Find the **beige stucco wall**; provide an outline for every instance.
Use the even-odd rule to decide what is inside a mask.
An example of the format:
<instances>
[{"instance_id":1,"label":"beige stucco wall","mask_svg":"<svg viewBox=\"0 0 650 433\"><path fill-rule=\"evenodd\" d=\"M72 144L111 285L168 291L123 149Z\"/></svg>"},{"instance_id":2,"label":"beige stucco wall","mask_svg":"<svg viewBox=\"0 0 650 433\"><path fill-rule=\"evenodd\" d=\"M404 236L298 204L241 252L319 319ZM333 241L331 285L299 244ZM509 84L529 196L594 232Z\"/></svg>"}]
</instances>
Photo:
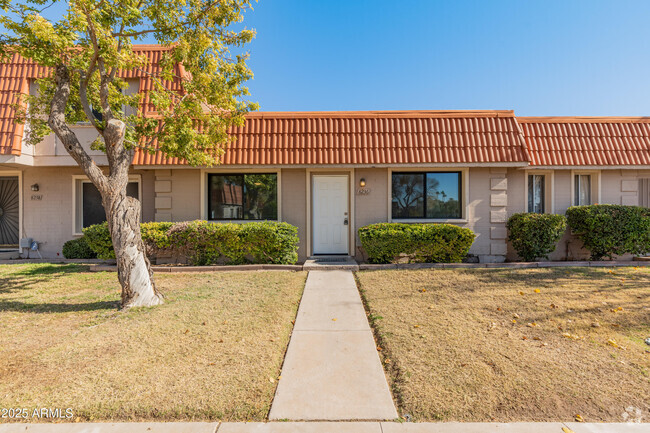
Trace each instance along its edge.
<instances>
[{"instance_id":1,"label":"beige stucco wall","mask_svg":"<svg viewBox=\"0 0 650 433\"><path fill-rule=\"evenodd\" d=\"M478 256L483 261L501 261L506 257L505 220L514 213L526 211L525 194L526 170L517 168L468 168L467 173L467 204L465 220L454 224L472 229L477 236L470 253ZM32 167L22 169L23 216L21 237L30 237L42 242L41 251L44 257L51 258L61 257L61 248L64 242L73 238L72 221L73 215L72 195L73 175L83 175L77 167ZM198 169L174 169L136 169L131 172L141 176L143 221L161 220L178 221L200 219L205 202L200 195L206 194L201 176L206 174ZM358 258L364 259L356 229L365 225L390 220L388 201L390 196L389 168L357 168L346 172L352 172L350 202L353 216L350 227L352 239L351 250ZM307 169L281 169L281 219L298 227L300 240L299 260L304 261L308 254L308 202ZM600 203L638 204L638 178L650 178L650 170L601 170L600 175ZM571 170L554 170L552 194L555 213L563 214L571 204ZM554 260L573 260L586 258L588 254L577 239L567 234L559 243L557 249L550 257ZM506 256L511 260L517 259L514 251L508 246ZM366 179L366 191L359 191L360 178ZM32 193L29 186L39 183L40 192ZM42 200L31 200L33 194L42 196Z\"/></svg>"},{"instance_id":2,"label":"beige stucco wall","mask_svg":"<svg viewBox=\"0 0 650 433\"><path fill-rule=\"evenodd\" d=\"M638 180L642 178L650 178L650 170L618 169L608 169L604 170L589 170L595 175L593 179L592 198L593 203L635 205L639 205L638 186ZM565 214L566 210L572 205L572 193L573 189L572 176L575 172L569 169L563 170L550 170L553 178L552 196L554 214ZM509 203L508 214L526 211L525 175L536 172L533 170L513 169L508 172L510 183L508 197L513 199ZM558 243L555 251L549 256L549 260L587 260L590 254L584 249L581 241L567 232ZM508 255L508 260L517 260L517 255L509 244ZM549 187L547 182L547 192Z\"/></svg>"},{"instance_id":3,"label":"beige stucco wall","mask_svg":"<svg viewBox=\"0 0 650 433\"><path fill-rule=\"evenodd\" d=\"M81 169L70 167L38 167L22 169L22 229L21 238L28 237L42 243L40 247L41 254L46 258L63 258L61 251L63 243L74 238L72 222L73 218L73 175L83 175ZM142 221L153 221L153 170L133 170L132 174L141 175L142 203ZM39 191L34 193L31 189L32 184L39 184ZM32 196L40 196L41 200L32 199Z\"/></svg>"},{"instance_id":4,"label":"beige stucco wall","mask_svg":"<svg viewBox=\"0 0 650 433\"><path fill-rule=\"evenodd\" d=\"M303 262L306 258L307 254L307 222L306 185L306 169L283 169L281 172L281 206L282 220L297 227L300 241L298 250L299 262Z\"/></svg>"}]
</instances>

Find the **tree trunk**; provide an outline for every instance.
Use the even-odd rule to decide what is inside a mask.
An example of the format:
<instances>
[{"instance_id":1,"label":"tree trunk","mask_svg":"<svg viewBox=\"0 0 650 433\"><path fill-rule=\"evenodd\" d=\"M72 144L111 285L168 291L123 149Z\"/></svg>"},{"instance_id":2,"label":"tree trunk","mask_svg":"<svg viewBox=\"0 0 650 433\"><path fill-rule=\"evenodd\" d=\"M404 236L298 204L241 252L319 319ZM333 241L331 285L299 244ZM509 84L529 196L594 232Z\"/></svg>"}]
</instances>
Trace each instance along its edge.
<instances>
[{"instance_id":1,"label":"tree trunk","mask_svg":"<svg viewBox=\"0 0 650 433\"><path fill-rule=\"evenodd\" d=\"M144 244L141 237L140 226L140 203L136 199L126 195L126 187L114 194L107 193L103 200L106 211L109 229L111 236L116 257L119 281L122 287L122 301L121 305L123 309L134 307L157 305L163 303L163 297L157 290L154 282L149 260L146 256Z\"/></svg>"}]
</instances>

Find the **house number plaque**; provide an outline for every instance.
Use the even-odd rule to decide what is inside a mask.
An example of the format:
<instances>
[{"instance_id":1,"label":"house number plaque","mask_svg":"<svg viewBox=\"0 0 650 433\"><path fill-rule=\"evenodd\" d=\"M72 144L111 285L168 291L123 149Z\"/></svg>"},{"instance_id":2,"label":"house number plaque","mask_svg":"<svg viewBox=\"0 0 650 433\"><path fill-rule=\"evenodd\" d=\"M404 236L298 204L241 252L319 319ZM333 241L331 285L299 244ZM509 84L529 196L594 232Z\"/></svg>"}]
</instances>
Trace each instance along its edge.
<instances>
[{"instance_id":1,"label":"house number plaque","mask_svg":"<svg viewBox=\"0 0 650 433\"><path fill-rule=\"evenodd\" d=\"M371 189L369 188L361 188L357 189L357 194L360 195L369 195L371 191Z\"/></svg>"}]
</instances>

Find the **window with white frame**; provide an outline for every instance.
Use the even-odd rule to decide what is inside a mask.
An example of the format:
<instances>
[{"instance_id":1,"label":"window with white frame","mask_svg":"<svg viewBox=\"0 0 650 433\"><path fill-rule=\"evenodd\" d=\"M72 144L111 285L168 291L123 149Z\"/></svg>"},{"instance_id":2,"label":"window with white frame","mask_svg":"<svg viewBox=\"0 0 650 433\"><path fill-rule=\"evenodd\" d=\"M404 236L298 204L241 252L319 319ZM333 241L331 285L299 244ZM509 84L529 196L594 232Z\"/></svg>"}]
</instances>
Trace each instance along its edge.
<instances>
[{"instance_id":1,"label":"window with white frame","mask_svg":"<svg viewBox=\"0 0 650 433\"><path fill-rule=\"evenodd\" d=\"M589 174L574 174L574 205L578 206L585 205L592 205L592 176Z\"/></svg>"},{"instance_id":2,"label":"window with white frame","mask_svg":"<svg viewBox=\"0 0 650 433\"><path fill-rule=\"evenodd\" d=\"M545 213L546 191L546 176L538 174L528 174L528 200L527 211L530 213Z\"/></svg>"},{"instance_id":3,"label":"window with white frame","mask_svg":"<svg viewBox=\"0 0 650 433\"><path fill-rule=\"evenodd\" d=\"M106 221L106 214L102 202L101 195L95 186L89 180L83 179L77 179L75 182L75 233L82 233L82 229ZM140 200L140 184L139 180L132 180L127 185L127 195Z\"/></svg>"},{"instance_id":4,"label":"window with white frame","mask_svg":"<svg viewBox=\"0 0 650 433\"><path fill-rule=\"evenodd\" d=\"M462 219L462 172L392 172L392 196L391 201L392 219Z\"/></svg>"},{"instance_id":5,"label":"window with white frame","mask_svg":"<svg viewBox=\"0 0 650 433\"><path fill-rule=\"evenodd\" d=\"M207 183L207 196L208 220L278 220L278 173L263 173L223 174L209 173Z\"/></svg>"}]
</instances>

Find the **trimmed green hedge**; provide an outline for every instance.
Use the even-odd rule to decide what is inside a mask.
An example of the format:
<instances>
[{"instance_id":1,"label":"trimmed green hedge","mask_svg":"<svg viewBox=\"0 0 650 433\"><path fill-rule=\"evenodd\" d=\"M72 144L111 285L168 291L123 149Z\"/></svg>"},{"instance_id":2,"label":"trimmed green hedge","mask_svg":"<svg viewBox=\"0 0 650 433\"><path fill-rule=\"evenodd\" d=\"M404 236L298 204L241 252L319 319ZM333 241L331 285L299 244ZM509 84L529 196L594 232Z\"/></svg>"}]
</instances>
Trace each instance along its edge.
<instances>
[{"instance_id":1,"label":"trimmed green hedge","mask_svg":"<svg viewBox=\"0 0 650 433\"><path fill-rule=\"evenodd\" d=\"M419 224L397 223L379 223L363 227L358 230L361 243L366 252L371 263L389 263L396 262L402 257L406 256L410 262L443 263L460 262L467 254L476 236L470 229L448 224Z\"/></svg>"},{"instance_id":2,"label":"trimmed green hedge","mask_svg":"<svg viewBox=\"0 0 650 433\"><path fill-rule=\"evenodd\" d=\"M67 259L93 259L97 258L97 254L92 250L88 244L85 236L65 242L62 248L62 252L63 256Z\"/></svg>"},{"instance_id":3,"label":"trimmed green hedge","mask_svg":"<svg viewBox=\"0 0 650 433\"><path fill-rule=\"evenodd\" d=\"M508 239L519 256L526 261L533 261L539 258L548 258L548 255L554 251L557 243L563 235L566 229L566 217L562 215L530 213L515 213L507 221L506 226L509 232Z\"/></svg>"},{"instance_id":4,"label":"trimmed green hedge","mask_svg":"<svg viewBox=\"0 0 650 433\"><path fill-rule=\"evenodd\" d=\"M287 223L266 221L239 224L229 223L213 223L199 220L179 223L163 222L141 223L141 234L149 256L163 252L186 256L192 265L204 265L220 263L234 264L251 263L296 264L298 257L297 252L299 240L297 228ZM90 246L101 259L115 258L107 223L87 227L84 232Z\"/></svg>"},{"instance_id":5,"label":"trimmed green hedge","mask_svg":"<svg viewBox=\"0 0 650 433\"><path fill-rule=\"evenodd\" d=\"M605 257L611 258L615 255L630 254L644 254L650 252L650 209L636 206L610 205L603 204L599 205L575 206L568 209L566 213L568 224L572 231L583 243L585 248L590 251L592 261Z\"/></svg>"}]
</instances>

